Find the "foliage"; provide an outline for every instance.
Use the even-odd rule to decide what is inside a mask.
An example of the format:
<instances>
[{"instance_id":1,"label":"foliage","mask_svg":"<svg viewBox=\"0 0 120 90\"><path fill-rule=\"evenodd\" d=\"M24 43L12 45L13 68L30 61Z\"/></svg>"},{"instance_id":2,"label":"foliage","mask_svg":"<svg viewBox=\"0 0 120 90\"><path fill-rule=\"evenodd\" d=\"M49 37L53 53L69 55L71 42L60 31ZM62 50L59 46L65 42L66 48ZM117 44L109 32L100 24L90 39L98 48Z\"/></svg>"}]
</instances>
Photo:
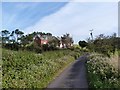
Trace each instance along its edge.
<instances>
[{"instance_id":1,"label":"foliage","mask_svg":"<svg viewBox=\"0 0 120 90\"><path fill-rule=\"evenodd\" d=\"M29 51L33 51L34 49L34 43L32 41L31 43L26 45L25 48Z\"/></svg>"},{"instance_id":2,"label":"foliage","mask_svg":"<svg viewBox=\"0 0 120 90\"><path fill-rule=\"evenodd\" d=\"M7 30L3 30L1 31L2 37L2 43L4 44L9 41L9 36L10 32Z\"/></svg>"},{"instance_id":3,"label":"foliage","mask_svg":"<svg viewBox=\"0 0 120 90\"><path fill-rule=\"evenodd\" d=\"M60 40L54 36L52 36L51 39L48 40L49 47L53 47L53 48L57 46L59 46L60 42Z\"/></svg>"},{"instance_id":4,"label":"foliage","mask_svg":"<svg viewBox=\"0 0 120 90\"><path fill-rule=\"evenodd\" d=\"M71 36L70 38L70 34L66 34L68 33L64 34L61 38L62 44L63 44L63 48L66 47L66 48L70 48L74 41L73 40ZM65 43L66 46L64 46Z\"/></svg>"},{"instance_id":5,"label":"foliage","mask_svg":"<svg viewBox=\"0 0 120 90\"><path fill-rule=\"evenodd\" d=\"M94 54L96 53L90 55L90 60L88 61L87 62L88 75L89 85L90 88L119 88L120 86L120 75L118 73L118 68L115 68L113 64L112 66L113 62L113 60L111 65L110 61L111 63L111 59L106 57L107 56L105 56L101 54ZM117 59L116 60L117 62Z\"/></svg>"},{"instance_id":6,"label":"foliage","mask_svg":"<svg viewBox=\"0 0 120 90\"><path fill-rule=\"evenodd\" d=\"M90 51L95 52L101 53L110 57L110 54L113 53L114 54L116 49L120 49L120 42L119 44L120 38L118 37L116 37L115 32L113 35L109 36L105 36L104 34L100 34L94 41L89 41L88 44L87 49L88 47Z\"/></svg>"},{"instance_id":7,"label":"foliage","mask_svg":"<svg viewBox=\"0 0 120 90\"><path fill-rule=\"evenodd\" d=\"M87 46L88 45L86 41L79 41L78 44L83 48Z\"/></svg>"},{"instance_id":8,"label":"foliage","mask_svg":"<svg viewBox=\"0 0 120 90\"><path fill-rule=\"evenodd\" d=\"M20 46L20 44L19 43L15 43L11 44L12 43L8 43L4 45L4 48L14 50L19 50Z\"/></svg>"},{"instance_id":9,"label":"foliage","mask_svg":"<svg viewBox=\"0 0 120 90\"><path fill-rule=\"evenodd\" d=\"M17 37L17 44L19 39L20 40L21 37L24 33L18 29L17 29L14 31Z\"/></svg>"},{"instance_id":10,"label":"foliage","mask_svg":"<svg viewBox=\"0 0 120 90\"><path fill-rule=\"evenodd\" d=\"M48 46L48 44L43 44L42 47L43 50L46 51L49 49Z\"/></svg>"},{"instance_id":11,"label":"foliage","mask_svg":"<svg viewBox=\"0 0 120 90\"><path fill-rule=\"evenodd\" d=\"M54 51L44 52L41 54L37 54L32 52L24 51L14 51L3 49L2 58L3 62L2 71L3 69L2 78L2 84L3 88L45 88L53 79L58 73L61 69L62 69L67 65L74 61L75 56L76 58L79 57L78 54L80 52L77 52L69 50L60 50Z\"/></svg>"},{"instance_id":12,"label":"foliage","mask_svg":"<svg viewBox=\"0 0 120 90\"><path fill-rule=\"evenodd\" d=\"M6 30L4 30L0 33L2 33L2 40L3 42L2 47L5 48L13 50L24 50L34 51L38 53L41 53L42 51L57 50L59 47L61 43L61 40L63 45L66 48L71 48L72 43L73 45L73 41L72 36L71 38L69 34L62 35L64 36L60 38L58 37L52 36L52 34L50 33L39 32L35 32L25 35L24 36L24 32L23 32L18 29L15 29L17 30L13 30L10 34L10 32ZM48 43L44 45L41 42L42 39L46 39L44 40L48 39L47 40ZM41 40L40 36L43 36ZM48 37L46 38L45 38L43 37ZM15 46L15 49L14 48Z\"/></svg>"}]
</instances>

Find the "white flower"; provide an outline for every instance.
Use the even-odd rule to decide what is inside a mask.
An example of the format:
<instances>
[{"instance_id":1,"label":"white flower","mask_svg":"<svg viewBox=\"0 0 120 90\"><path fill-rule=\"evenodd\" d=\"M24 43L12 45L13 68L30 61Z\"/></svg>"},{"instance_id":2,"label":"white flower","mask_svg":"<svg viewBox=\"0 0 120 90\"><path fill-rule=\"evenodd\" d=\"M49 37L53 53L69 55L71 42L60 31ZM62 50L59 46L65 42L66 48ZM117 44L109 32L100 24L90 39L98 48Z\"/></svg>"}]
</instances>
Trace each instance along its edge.
<instances>
[{"instance_id":1,"label":"white flower","mask_svg":"<svg viewBox=\"0 0 120 90\"><path fill-rule=\"evenodd\" d=\"M93 71L94 74L97 72Z\"/></svg>"}]
</instances>

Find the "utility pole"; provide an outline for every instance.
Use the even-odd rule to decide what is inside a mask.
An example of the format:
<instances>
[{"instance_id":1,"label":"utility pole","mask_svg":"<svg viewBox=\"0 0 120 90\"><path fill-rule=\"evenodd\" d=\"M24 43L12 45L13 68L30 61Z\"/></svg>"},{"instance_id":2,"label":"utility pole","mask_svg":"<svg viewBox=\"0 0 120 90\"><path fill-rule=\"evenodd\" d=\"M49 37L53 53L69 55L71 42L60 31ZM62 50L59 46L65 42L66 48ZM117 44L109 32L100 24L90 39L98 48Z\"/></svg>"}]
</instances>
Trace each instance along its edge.
<instances>
[{"instance_id":1,"label":"utility pole","mask_svg":"<svg viewBox=\"0 0 120 90\"><path fill-rule=\"evenodd\" d=\"M93 34L92 33L93 29L88 31L90 31L90 34L93 42Z\"/></svg>"}]
</instances>

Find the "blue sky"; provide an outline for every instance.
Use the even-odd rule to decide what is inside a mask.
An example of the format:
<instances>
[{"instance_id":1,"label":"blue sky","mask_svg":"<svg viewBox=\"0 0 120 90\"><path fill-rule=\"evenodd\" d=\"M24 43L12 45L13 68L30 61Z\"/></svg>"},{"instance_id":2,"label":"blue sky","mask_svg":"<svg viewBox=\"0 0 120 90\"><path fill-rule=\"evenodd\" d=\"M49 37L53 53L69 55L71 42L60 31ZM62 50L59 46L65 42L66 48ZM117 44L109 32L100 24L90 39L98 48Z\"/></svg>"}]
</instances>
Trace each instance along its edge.
<instances>
[{"instance_id":1,"label":"blue sky","mask_svg":"<svg viewBox=\"0 0 120 90\"><path fill-rule=\"evenodd\" d=\"M94 37L102 33L106 34L111 34L114 32L118 33L118 6L117 2L74 2L65 3L67 2L35 2L37 3L31 2L15 2L3 2L2 5L2 29L6 29L10 31L14 30L17 28L18 28L26 33L24 34L32 33L30 32L36 31L49 32L56 36L60 36L66 33L70 33L73 38L75 43L76 43L80 40L84 40L89 37L90 29L94 29L93 33Z\"/></svg>"},{"instance_id":2,"label":"blue sky","mask_svg":"<svg viewBox=\"0 0 120 90\"><path fill-rule=\"evenodd\" d=\"M54 3L50 2L49 3L47 2L43 2L39 3L35 2L36 3L32 2L13 2L15 3L11 2L6 2L8 3L3 3L2 5L2 9L3 19L2 17L3 21L2 19L3 23L3 29L15 30L13 29L18 28L23 29L34 24L44 17L56 12L57 11L63 6L67 3L56 3L58 2Z\"/></svg>"}]
</instances>

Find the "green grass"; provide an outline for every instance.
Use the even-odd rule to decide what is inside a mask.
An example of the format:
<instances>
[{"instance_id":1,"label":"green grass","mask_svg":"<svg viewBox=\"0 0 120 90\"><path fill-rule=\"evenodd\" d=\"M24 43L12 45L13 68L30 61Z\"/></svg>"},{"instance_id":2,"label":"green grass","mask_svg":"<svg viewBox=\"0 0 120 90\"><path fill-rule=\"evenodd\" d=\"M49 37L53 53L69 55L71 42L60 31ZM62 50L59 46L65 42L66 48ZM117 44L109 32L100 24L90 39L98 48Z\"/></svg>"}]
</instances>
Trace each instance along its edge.
<instances>
[{"instance_id":1,"label":"green grass","mask_svg":"<svg viewBox=\"0 0 120 90\"><path fill-rule=\"evenodd\" d=\"M111 57L112 58L107 58L107 57L101 54L97 54L95 53L90 55L90 59L87 63L88 75L89 87L92 88L120 88L120 75L118 73L118 68L116 68L116 66L118 62L115 62L115 60L118 61L117 57L116 59L114 59Z\"/></svg>"},{"instance_id":2,"label":"green grass","mask_svg":"<svg viewBox=\"0 0 120 90\"><path fill-rule=\"evenodd\" d=\"M3 72L2 73L2 84L3 88L45 88L53 79L60 71L76 59L74 58L77 57L81 54L79 53L74 51L68 50L63 50L53 51L45 52L42 54L37 54L32 52L24 51L14 51L3 49L2 52L2 59L3 63L2 68Z\"/></svg>"}]
</instances>

